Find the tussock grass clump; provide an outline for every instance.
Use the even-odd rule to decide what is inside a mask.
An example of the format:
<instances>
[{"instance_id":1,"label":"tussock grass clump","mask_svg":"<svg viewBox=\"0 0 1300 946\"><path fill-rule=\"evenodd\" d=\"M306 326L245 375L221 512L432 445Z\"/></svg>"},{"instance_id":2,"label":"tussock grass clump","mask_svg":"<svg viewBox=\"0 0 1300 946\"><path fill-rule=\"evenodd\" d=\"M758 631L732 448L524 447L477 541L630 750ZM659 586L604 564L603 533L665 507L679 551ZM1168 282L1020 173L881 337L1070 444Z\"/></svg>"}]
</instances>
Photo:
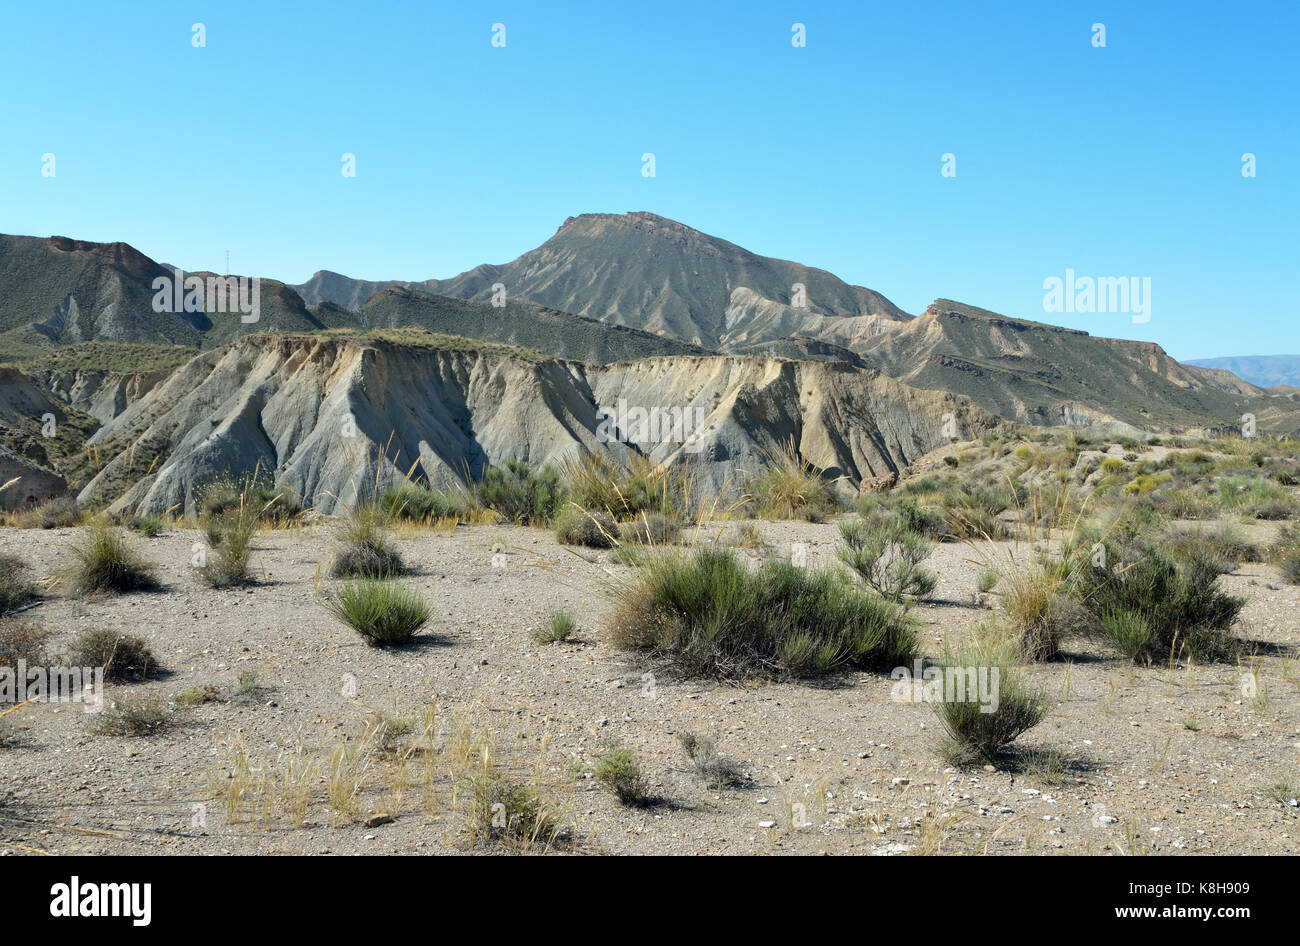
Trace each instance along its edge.
<instances>
[{"instance_id":1,"label":"tussock grass clump","mask_svg":"<svg viewBox=\"0 0 1300 946\"><path fill-rule=\"evenodd\" d=\"M364 579L345 584L326 598L327 608L338 620L354 629L372 646L389 646L409 643L417 632L429 619L433 607L416 591L394 582L375 579Z\"/></svg>"},{"instance_id":2,"label":"tussock grass clump","mask_svg":"<svg viewBox=\"0 0 1300 946\"><path fill-rule=\"evenodd\" d=\"M829 485L823 478L821 472L800 455L793 441L789 441L778 450L769 451L767 462L763 469L746 477L743 485L745 500L752 505L754 514L762 518L779 520L804 519L811 521L821 521L835 511L838 505Z\"/></svg>"},{"instance_id":3,"label":"tussock grass clump","mask_svg":"<svg viewBox=\"0 0 1300 946\"><path fill-rule=\"evenodd\" d=\"M462 499L449 493L434 489L424 484L408 481L381 491L378 500L378 506L389 519L430 523L448 519L463 520L466 514L466 504Z\"/></svg>"},{"instance_id":4,"label":"tussock grass clump","mask_svg":"<svg viewBox=\"0 0 1300 946\"><path fill-rule=\"evenodd\" d=\"M921 564L933 551L935 544L921 535L908 529L900 520L885 521L856 519L839 523L839 528L844 544L836 548L838 557L857 573L868 586L890 601L902 602L905 597L919 599L932 593L938 581L937 575L925 569Z\"/></svg>"},{"instance_id":5,"label":"tussock grass clump","mask_svg":"<svg viewBox=\"0 0 1300 946\"><path fill-rule=\"evenodd\" d=\"M94 732L101 735L135 737L146 737L156 735L173 728L176 722L175 712L162 700L155 697L117 697L109 708L105 709Z\"/></svg>"},{"instance_id":6,"label":"tussock grass clump","mask_svg":"<svg viewBox=\"0 0 1300 946\"><path fill-rule=\"evenodd\" d=\"M548 523L554 516L565 499L566 491L559 472L555 467L548 465L537 471L533 470L527 462L520 460L508 460L504 467L490 467L485 471L483 479L475 485L475 494L479 503L497 512L505 521L527 525L540 525Z\"/></svg>"},{"instance_id":7,"label":"tussock grass clump","mask_svg":"<svg viewBox=\"0 0 1300 946\"><path fill-rule=\"evenodd\" d=\"M0 553L0 615L5 614L39 597L39 592L35 584L27 578L29 567L23 559L12 554Z\"/></svg>"},{"instance_id":8,"label":"tussock grass clump","mask_svg":"<svg viewBox=\"0 0 1300 946\"><path fill-rule=\"evenodd\" d=\"M945 732L940 752L950 764L964 767L978 763L997 764L1013 741L1045 718L1048 709L1045 694L1031 687L1015 666L1015 646L1007 644L1007 639L994 636L965 645L946 656L941 662L946 677L951 669L954 675L969 680L971 670L985 673L990 684L996 679L996 685L991 687L996 699L985 703L967 687L963 693L955 687L944 686L941 700L931 704Z\"/></svg>"},{"instance_id":9,"label":"tussock grass clump","mask_svg":"<svg viewBox=\"0 0 1300 946\"><path fill-rule=\"evenodd\" d=\"M341 528L338 539L340 546L331 564L330 575L335 578L360 578L381 579L406 574L408 570L399 553L393 548L387 532L387 522L381 511L371 506L358 504L351 512Z\"/></svg>"},{"instance_id":10,"label":"tussock grass clump","mask_svg":"<svg viewBox=\"0 0 1300 946\"><path fill-rule=\"evenodd\" d=\"M665 553L649 558L637 580L623 588L608 630L615 647L642 652L686 675L718 678L787 677L821 674L843 670L892 667L909 662L917 648L917 629L898 606L857 589L843 574L830 571L810 572L783 561L770 561L751 572L731 549L701 546L690 552Z\"/></svg>"},{"instance_id":11,"label":"tussock grass clump","mask_svg":"<svg viewBox=\"0 0 1300 946\"><path fill-rule=\"evenodd\" d=\"M161 665L143 638L106 629L92 629L82 633L73 644L69 654L72 665L84 667L103 667L105 679L114 682L141 682L160 669Z\"/></svg>"},{"instance_id":12,"label":"tussock grass clump","mask_svg":"<svg viewBox=\"0 0 1300 946\"><path fill-rule=\"evenodd\" d=\"M603 512L591 512L570 505L560 513L556 521L555 530L557 541L562 544L604 549L612 548L619 534L619 528L612 516Z\"/></svg>"},{"instance_id":13,"label":"tussock grass clump","mask_svg":"<svg viewBox=\"0 0 1300 946\"><path fill-rule=\"evenodd\" d=\"M689 730L679 734L679 740L694 773L705 781L708 788L717 791L746 784L748 779L740 763L732 759L718 755L714 741L710 737L698 736Z\"/></svg>"},{"instance_id":14,"label":"tussock grass clump","mask_svg":"<svg viewBox=\"0 0 1300 946\"><path fill-rule=\"evenodd\" d=\"M647 802L647 782L636 754L629 748L613 744L599 758L593 770L595 780L625 806L643 805Z\"/></svg>"},{"instance_id":15,"label":"tussock grass clump","mask_svg":"<svg viewBox=\"0 0 1300 946\"><path fill-rule=\"evenodd\" d=\"M159 588L159 584L151 564L145 562L130 546L121 532L101 520L89 526L86 534L72 549L75 562L72 571L72 582L78 593L121 593Z\"/></svg>"},{"instance_id":16,"label":"tussock grass clump","mask_svg":"<svg viewBox=\"0 0 1300 946\"><path fill-rule=\"evenodd\" d=\"M647 514L643 512L636 520L623 524L621 531L622 541L641 545L659 546L677 544L681 539L682 524L676 519L660 514Z\"/></svg>"},{"instance_id":17,"label":"tussock grass clump","mask_svg":"<svg viewBox=\"0 0 1300 946\"><path fill-rule=\"evenodd\" d=\"M576 628L576 623L571 614L566 611L553 613L546 623L532 632L532 637L537 643L546 644L560 642L568 639Z\"/></svg>"},{"instance_id":18,"label":"tussock grass clump","mask_svg":"<svg viewBox=\"0 0 1300 946\"><path fill-rule=\"evenodd\" d=\"M562 466L572 502L585 509L605 512L618 521L626 521L646 511L681 518L692 516L692 496L691 479L688 471L670 470L641 455L636 455L626 463L621 463L601 454L590 453L578 458L566 460Z\"/></svg>"},{"instance_id":19,"label":"tussock grass clump","mask_svg":"<svg viewBox=\"0 0 1300 946\"><path fill-rule=\"evenodd\" d=\"M218 589L243 586L253 582L249 570L252 541L257 531L257 519L249 510L245 509L222 518L217 532L218 542L211 544L212 531L208 532L210 547L205 562L199 569L200 578L210 586Z\"/></svg>"},{"instance_id":20,"label":"tussock grass clump","mask_svg":"<svg viewBox=\"0 0 1300 946\"><path fill-rule=\"evenodd\" d=\"M472 839L476 842L498 845L512 852L523 853L548 850L566 835L566 827L561 806L536 786L502 771L489 751L484 751L482 760L466 778L469 798L469 820Z\"/></svg>"}]
</instances>

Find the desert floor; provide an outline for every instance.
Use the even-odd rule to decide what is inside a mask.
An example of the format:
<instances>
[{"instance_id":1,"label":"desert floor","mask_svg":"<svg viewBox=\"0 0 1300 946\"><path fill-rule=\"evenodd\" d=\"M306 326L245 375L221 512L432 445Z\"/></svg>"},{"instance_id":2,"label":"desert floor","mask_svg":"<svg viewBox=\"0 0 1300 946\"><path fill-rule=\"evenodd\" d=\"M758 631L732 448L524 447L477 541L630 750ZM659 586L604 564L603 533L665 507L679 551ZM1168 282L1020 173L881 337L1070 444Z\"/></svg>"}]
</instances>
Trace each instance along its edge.
<instances>
[{"instance_id":1,"label":"desert floor","mask_svg":"<svg viewBox=\"0 0 1300 946\"><path fill-rule=\"evenodd\" d=\"M947 767L935 750L938 722L929 705L893 702L888 674L856 673L831 682L725 685L657 676L602 641L601 625L613 607L612 590L633 573L598 551L565 549L544 530L491 526L399 533L397 547L417 572L409 580L435 603L422 645L398 650L371 649L322 607L334 525L260 533L252 565L261 582L249 590L213 591L202 584L189 563L198 532L176 531L131 541L158 565L164 591L115 597L68 598L56 583L41 604L20 616L48 627L56 650L86 628L105 627L145 636L168 673L146 683L108 686L108 698L151 693L171 701L187 689L215 685L223 697L179 710L177 728L142 739L96 735L97 716L71 704L33 703L6 717L16 744L0 749L0 853L171 854L424 854L471 851L464 799L433 761L417 759L405 770L383 760L359 762L354 812L343 814L327 805L325 769L315 770L299 815L254 801L230 817L218 794L229 780L232 746L243 746L254 770L273 777L294 758L327 764L336 747L355 746L368 712L419 713L436 702L439 738L463 723L494 736L508 767L542 782L565 807L576 841L559 849L590 853L1025 853L1294 854L1300 851L1300 808L1264 795L1264 786L1300 780L1300 667L1286 655L1300 647L1300 588L1282 584L1270 565L1246 565L1222 580L1249 600L1237 629L1257 655L1242 664L1141 668L1091 642L1070 642L1067 659L1031 668L1054 700L1050 717L1019 740L1028 749L1055 749L1070 765L1064 776ZM918 607L929 655L992 612L974 596L980 550L950 543L937 548L930 562L941 578L933 601ZM650 776L656 804L623 808L589 776L590 766L611 738L633 748ZM710 736L752 776L748 787L713 792L688 769L677 735L687 730ZM0 530L0 550L24 557L42 578L59 573L80 530ZM759 522L774 555L806 542L812 568L834 560L835 525ZM580 629L571 642L540 646L528 634L558 607L572 610ZM252 669L265 689L249 700L232 699L240 673ZM1255 672L1255 696L1243 693L1243 673ZM1251 526L1252 537L1266 542L1270 526ZM367 827L377 813L394 819Z\"/></svg>"}]
</instances>

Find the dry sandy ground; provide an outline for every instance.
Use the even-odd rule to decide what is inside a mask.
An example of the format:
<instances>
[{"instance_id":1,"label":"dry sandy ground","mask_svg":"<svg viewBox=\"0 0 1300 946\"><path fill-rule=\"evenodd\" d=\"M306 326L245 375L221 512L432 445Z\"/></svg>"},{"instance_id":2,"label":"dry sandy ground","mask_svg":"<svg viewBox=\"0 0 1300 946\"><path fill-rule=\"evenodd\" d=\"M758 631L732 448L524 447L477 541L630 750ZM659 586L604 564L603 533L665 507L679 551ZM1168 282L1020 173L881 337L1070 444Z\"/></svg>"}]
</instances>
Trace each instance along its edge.
<instances>
[{"instance_id":1,"label":"dry sandy ground","mask_svg":"<svg viewBox=\"0 0 1300 946\"><path fill-rule=\"evenodd\" d=\"M497 734L505 756L554 785L576 824L580 851L618 853L1030 853L1293 854L1300 850L1300 809L1265 797L1260 787L1297 778L1300 742L1296 665L1276 653L1300 645L1300 588L1280 584L1269 565L1246 565L1224 582L1250 599L1238 631L1259 644L1257 699L1243 697L1240 667L1140 668L1091 644L1072 645L1070 659L1034 669L1056 702L1048 720L1020 739L1026 747L1057 749L1077 767L1054 784L1028 772L956 771L935 753L937 722L929 706L891 702L888 675L857 673L827 686L801 683L734 686L660 679L645 687L642 668L602 642L598 632L612 605L610 586L630 571L594 551L575 556L542 530L480 526L398 538L399 549L419 573L409 580L436 602L427 645L394 651L370 649L322 609L332 525L260 534L253 563L263 582L251 590L214 591L201 584L189 565L194 531L134 540L160 568L164 592L79 600L54 593L26 615L54 631L56 648L85 628L108 627L146 636L171 675L108 691L169 695L211 683L230 693L241 671L254 667L270 689L253 702L218 700L187 710L182 727L149 738L94 735L96 717L73 705L33 704L10 715L19 744L0 751L0 851L8 853L440 853L466 850L465 817L443 785L428 805L415 784L398 799L377 775L362 793L357 819L343 824L316 795L302 828L281 813L229 822L214 795L232 739L241 738L253 759L271 763L295 746L322 752L357 735L370 710L413 712L436 700L443 731L466 712ZM931 559L941 577L934 602L920 607L928 654L990 612L971 602L978 568L971 547L945 544ZM636 750L662 803L626 809L583 774L611 737ZM750 787L713 792L688 770L676 735L686 729L713 736L721 754L741 761L753 779ZM21 554L44 576L61 568L76 532L2 530L0 551ZM834 524L759 523L777 555L804 541L813 567L833 559ZM528 633L558 606L571 609L580 622L577 642L536 645ZM377 811L397 817L374 828L362 823ZM493 567L493 546L508 545L504 567Z\"/></svg>"}]
</instances>

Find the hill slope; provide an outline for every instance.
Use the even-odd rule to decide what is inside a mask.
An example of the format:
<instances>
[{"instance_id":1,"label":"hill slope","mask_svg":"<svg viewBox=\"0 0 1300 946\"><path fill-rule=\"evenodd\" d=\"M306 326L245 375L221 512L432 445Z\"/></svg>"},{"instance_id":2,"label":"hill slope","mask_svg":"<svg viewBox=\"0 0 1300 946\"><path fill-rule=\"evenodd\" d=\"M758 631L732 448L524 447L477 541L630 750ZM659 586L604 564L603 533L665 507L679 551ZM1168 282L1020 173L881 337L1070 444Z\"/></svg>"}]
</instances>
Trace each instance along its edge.
<instances>
[{"instance_id":1,"label":"hill slope","mask_svg":"<svg viewBox=\"0 0 1300 946\"><path fill-rule=\"evenodd\" d=\"M634 451L668 464L687 464L701 489L718 489L759 465L766 453L792 438L803 456L854 486L860 479L896 470L946 441L944 420L950 417L958 436L974 436L995 426L997 420L963 398L915 390L874 372L834 364L734 357L660 358L606 365L521 357L511 351L430 337L417 344L383 335L249 336L193 359L110 421L90 441L108 461L80 495L83 502L116 501L117 507L157 513L180 505L217 474L270 471L327 514L374 482L376 465L386 481L411 473L434 480L481 474L483 467L517 457L538 465L591 450L624 458ZM696 442L688 452L684 436L651 437L646 429L630 443L602 436L602 407L623 414L628 406L684 411Z\"/></svg>"},{"instance_id":2,"label":"hill slope","mask_svg":"<svg viewBox=\"0 0 1300 946\"><path fill-rule=\"evenodd\" d=\"M796 282L806 287L807 308L796 310L806 315L901 320L909 317L881 295L863 287L849 285L828 272L788 261L764 257L666 218L644 212L623 214L587 214L569 218L547 242L504 265L483 265L450 279L408 283L378 283L350 280L333 273L319 273L297 288L305 300L350 305L386 286L416 288L447 296L488 301L494 284L504 284L509 298L524 298L557 309L615 324L660 333L706 348L719 348L746 323L728 315L734 290L744 287L759 297L789 306ZM776 334L744 339L750 344L792 334L783 330Z\"/></svg>"}]
</instances>

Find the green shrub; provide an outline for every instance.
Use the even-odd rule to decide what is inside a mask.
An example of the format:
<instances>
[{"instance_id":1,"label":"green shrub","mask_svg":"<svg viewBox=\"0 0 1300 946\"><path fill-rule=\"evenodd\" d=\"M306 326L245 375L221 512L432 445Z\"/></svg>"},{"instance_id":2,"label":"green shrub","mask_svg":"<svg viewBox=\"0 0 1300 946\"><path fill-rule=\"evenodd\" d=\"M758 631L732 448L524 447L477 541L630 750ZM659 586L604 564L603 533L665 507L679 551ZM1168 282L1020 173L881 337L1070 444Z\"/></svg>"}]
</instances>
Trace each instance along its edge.
<instances>
[{"instance_id":1,"label":"green shrub","mask_svg":"<svg viewBox=\"0 0 1300 946\"><path fill-rule=\"evenodd\" d=\"M12 554L0 553L0 615L5 614L39 597L38 588L26 578L29 568L25 561Z\"/></svg>"},{"instance_id":2,"label":"green shrub","mask_svg":"<svg viewBox=\"0 0 1300 946\"><path fill-rule=\"evenodd\" d=\"M544 644L553 643L567 640L575 630L576 624L571 614L563 610L552 615L545 624L532 632L532 637L536 642Z\"/></svg>"},{"instance_id":3,"label":"green shrub","mask_svg":"<svg viewBox=\"0 0 1300 946\"><path fill-rule=\"evenodd\" d=\"M809 572L784 561L769 561L751 573L731 549L701 546L688 553L663 553L648 559L640 578L623 589L609 628L613 644L622 649L640 651L687 675L722 678L806 676L850 669L892 667L909 661L917 648L917 629L898 606L856 589L844 575L834 572Z\"/></svg>"},{"instance_id":4,"label":"green shrub","mask_svg":"<svg viewBox=\"0 0 1300 946\"><path fill-rule=\"evenodd\" d=\"M330 571L331 577L380 579L404 575L409 571L398 552L393 547L388 537L386 522L381 512L371 506L357 505L344 522L338 538L340 547L335 554Z\"/></svg>"},{"instance_id":5,"label":"green shrub","mask_svg":"<svg viewBox=\"0 0 1300 946\"><path fill-rule=\"evenodd\" d=\"M380 495L378 502L380 508L388 518L428 523L448 519L463 519L466 509L464 501L455 496L415 482L403 482L402 484L385 489Z\"/></svg>"},{"instance_id":6,"label":"green shrub","mask_svg":"<svg viewBox=\"0 0 1300 946\"><path fill-rule=\"evenodd\" d=\"M118 593L155 589L159 584L152 566L141 559L127 543L121 532L101 522L90 525L83 539L72 546L72 551L75 561L71 577L75 589L82 594L111 592Z\"/></svg>"},{"instance_id":7,"label":"green shrub","mask_svg":"<svg viewBox=\"0 0 1300 946\"><path fill-rule=\"evenodd\" d=\"M417 632L429 619L432 609L430 604L416 591L394 582L376 579L362 579L345 584L327 597L327 607L338 620L352 627L372 646L389 646L409 643Z\"/></svg>"},{"instance_id":8,"label":"green shrub","mask_svg":"<svg viewBox=\"0 0 1300 946\"><path fill-rule=\"evenodd\" d=\"M475 485L475 492L479 503L498 512L505 521L529 525L548 524L560 507L566 495L559 471L549 465L536 472L523 460L508 460L504 467L489 467L480 482Z\"/></svg>"},{"instance_id":9,"label":"green shrub","mask_svg":"<svg viewBox=\"0 0 1300 946\"><path fill-rule=\"evenodd\" d=\"M603 512L590 512L570 505L562 511L557 518L555 529L557 541L565 545L575 545L603 549L612 547L619 533L619 528L611 516Z\"/></svg>"},{"instance_id":10,"label":"green shrub","mask_svg":"<svg viewBox=\"0 0 1300 946\"><path fill-rule=\"evenodd\" d=\"M869 587L890 601L900 602L906 597L919 598L929 595L937 584L938 577L920 564L934 551L934 543L907 528L898 521L886 522L857 519L840 522L839 528L844 544L836 548L838 557L857 573Z\"/></svg>"},{"instance_id":11,"label":"green shrub","mask_svg":"<svg viewBox=\"0 0 1300 946\"><path fill-rule=\"evenodd\" d=\"M1041 722L1047 714L1047 702L1043 693L1031 689L1014 666L1006 649L996 644L980 643L961 648L942 662L945 675L952 669L955 674L969 680L968 668L987 673L991 684L996 670L996 703L981 703L977 694L955 692L955 688L944 686L942 699L931 704L945 732L941 751L947 761L956 766L967 766L978 762L996 764L1014 740Z\"/></svg>"},{"instance_id":12,"label":"green shrub","mask_svg":"<svg viewBox=\"0 0 1300 946\"><path fill-rule=\"evenodd\" d=\"M166 529L166 522L159 517L153 516L132 518L129 525L132 530L148 538L153 538L162 534Z\"/></svg>"},{"instance_id":13,"label":"green shrub","mask_svg":"<svg viewBox=\"0 0 1300 946\"><path fill-rule=\"evenodd\" d=\"M1107 568L1087 567L1082 574L1081 599L1119 650L1136 661L1147 662L1165 659L1182 652L1198 660L1229 659L1237 650L1227 632L1246 601L1223 592L1214 564L1199 556L1180 563L1166 552L1152 548L1126 549L1107 547Z\"/></svg>"},{"instance_id":14,"label":"green shrub","mask_svg":"<svg viewBox=\"0 0 1300 946\"><path fill-rule=\"evenodd\" d=\"M621 746L613 745L598 760L593 771L593 775L598 784L614 795L621 805L641 805L647 802L647 783L638 759L632 750Z\"/></svg>"},{"instance_id":15,"label":"green shrub","mask_svg":"<svg viewBox=\"0 0 1300 946\"><path fill-rule=\"evenodd\" d=\"M241 482L229 476L222 476L199 489L199 503L201 511L209 517L222 517L229 513L246 508L260 521L286 520L296 518L303 511L302 506L295 494L286 485L275 485L267 475L244 476Z\"/></svg>"},{"instance_id":16,"label":"green shrub","mask_svg":"<svg viewBox=\"0 0 1300 946\"><path fill-rule=\"evenodd\" d=\"M72 666L85 667L103 667L105 679L114 682L142 682L162 667L145 641L140 637L105 629L92 629L82 633L73 644L69 655Z\"/></svg>"}]
</instances>

